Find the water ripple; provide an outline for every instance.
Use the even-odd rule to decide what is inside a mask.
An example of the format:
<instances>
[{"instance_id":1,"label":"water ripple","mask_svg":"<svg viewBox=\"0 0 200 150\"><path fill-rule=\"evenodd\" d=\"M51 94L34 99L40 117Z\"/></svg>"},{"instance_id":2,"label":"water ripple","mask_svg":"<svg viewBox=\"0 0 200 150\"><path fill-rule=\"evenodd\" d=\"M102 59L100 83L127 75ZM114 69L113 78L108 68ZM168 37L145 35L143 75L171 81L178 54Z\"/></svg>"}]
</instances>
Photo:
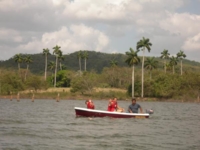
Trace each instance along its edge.
<instances>
[{"instance_id":1,"label":"water ripple","mask_svg":"<svg viewBox=\"0 0 200 150\"><path fill-rule=\"evenodd\" d=\"M152 108L156 112L147 119L125 119L101 118L94 118L90 119L86 118L75 118L74 106L85 107L84 101L75 100L63 101L57 103L52 100L37 100L33 103L29 100L22 100L19 102L4 100L0 100L0 149L5 150L33 150L37 149L48 150L63 150L70 149L78 150L89 149L93 150L97 149L122 150L130 150L134 149L147 150L151 149L158 150L178 149L182 150L186 149L199 150L200 144L200 126L200 105L193 103L152 102L139 102L143 108ZM107 101L102 101L94 100L96 106L99 109L105 110L107 106ZM120 100L119 105L125 108L129 105L129 102Z\"/></svg>"}]
</instances>

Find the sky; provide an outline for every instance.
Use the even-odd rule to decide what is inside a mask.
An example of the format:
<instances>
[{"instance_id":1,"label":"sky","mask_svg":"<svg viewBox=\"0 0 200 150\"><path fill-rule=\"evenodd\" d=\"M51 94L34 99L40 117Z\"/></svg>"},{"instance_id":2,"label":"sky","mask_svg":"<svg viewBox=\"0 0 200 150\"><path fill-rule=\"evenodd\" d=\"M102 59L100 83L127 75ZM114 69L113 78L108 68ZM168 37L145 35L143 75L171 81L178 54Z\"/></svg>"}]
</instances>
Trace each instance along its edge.
<instances>
[{"instance_id":1,"label":"sky","mask_svg":"<svg viewBox=\"0 0 200 150\"><path fill-rule=\"evenodd\" d=\"M63 54L69 54L81 50L87 50L108 53L125 53L131 47L136 51L136 44L142 37L149 38L152 45L150 52L146 51L144 56L152 56L159 57L164 49L168 50L171 56L175 56L181 49L187 55L186 59L192 60L200 62L200 0L26 0L0 0L0 60L6 60L19 53L30 54L42 53L44 48L48 48L52 54L53 50L53 47L57 45L61 47ZM138 55L143 55L143 53L139 51Z\"/></svg>"}]
</instances>

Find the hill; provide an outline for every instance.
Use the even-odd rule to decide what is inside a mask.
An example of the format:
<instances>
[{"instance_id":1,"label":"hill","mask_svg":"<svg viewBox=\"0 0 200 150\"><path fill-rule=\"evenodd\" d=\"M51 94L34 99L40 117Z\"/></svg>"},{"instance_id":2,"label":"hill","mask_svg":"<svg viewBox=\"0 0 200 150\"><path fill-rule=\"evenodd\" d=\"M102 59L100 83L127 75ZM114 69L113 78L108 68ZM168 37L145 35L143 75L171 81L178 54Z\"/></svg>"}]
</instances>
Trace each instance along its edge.
<instances>
[{"instance_id":1,"label":"hill","mask_svg":"<svg viewBox=\"0 0 200 150\"><path fill-rule=\"evenodd\" d=\"M118 53L112 54L104 53L92 51L87 51L88 55L87 64L87 70L89 71L94 70L100 73L103 69L105 67L109 67L110 65L111 60L115 60L116 61L118 66L124 67L124 66L128 67L128 66L125 62L126 56L127 55ZM37 54L22 54L22 56L28 55L32 57L33 62L29 65L31 66L29 67L31 72L37 74L43 74L44 72L44 68L45 64L44 55L41 53ZM79 65L77 56L78 52L75 52L67 55L63 55L65 60L61 63L66 66L66 69L72 70L76 71L79 70ZM185 70L190 71L200 71L200 63L198 62L192 61L185 59L184 58L183 63ZM13 69L17 69L17 65L12 56L12 58L9 59L4 61L0 61L0 67L2 68ZM55 56L50 54L48 57L48 63L51 61L55 61ZM159 61L159 68L163 68L163 60L157 57L156 59ZM22 63L20 68L26 68L26 64ZM82 71L84 67L84 61L83 58L81 62L82 66ZM141 63L136 67L141 67Z\"/></svg>"}]
</instances>

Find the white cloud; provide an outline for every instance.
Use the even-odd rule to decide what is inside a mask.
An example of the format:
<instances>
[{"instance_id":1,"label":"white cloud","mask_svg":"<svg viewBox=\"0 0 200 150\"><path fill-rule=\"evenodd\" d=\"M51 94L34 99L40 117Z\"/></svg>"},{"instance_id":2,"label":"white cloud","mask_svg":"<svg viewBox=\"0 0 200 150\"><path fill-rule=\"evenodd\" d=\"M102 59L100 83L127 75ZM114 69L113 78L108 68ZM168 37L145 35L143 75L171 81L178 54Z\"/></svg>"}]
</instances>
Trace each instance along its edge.
<instances>
[{"instance_id":1,"label":"white cloud","mask_svg":"<svg viewBox=\"0 0 200 150\"><path fill-rule=\"evenodd\" d=\"M44 48L48 48L51 49L56 45L62 46L61 47L61 49L65 54L80 50L91 50L102 51L107 47L109 43L109 39L105 34L98 30L86 26L82 24L78 25L72 25L68 28L63 26L60 30L43 34L42 38L41 39L35 38L30 42L26 44L22 45L20 45L17 49L24 51L38 53Z\"/></svg>"},{"instance_id":2,"label":"white cloud","mask_svg":"<svg viewBox=\"0 0 200 150\"><path fill-rule=\"evenodd\" d=\"M149 38L153 45L151 55L158 56L163 49L167 49L172 53L176 53L181 49L185 51L186 53L190 51L192 52L196 51L200 48L198 43L200 30L200 13L193 14L188 10L190 9L188 4L194 4L194 1L190 0L136 0L138 1L130 0L57 0L30 0L26 1L22 0L0 0L0 42L6 48L1 48L20 52L31 53L41 52L43 48L47 48L52 49L57 43L65 53L70 53L81 49L85 49L110 52L112 51L125 53L124 52L127 47L135 46L136 42L143 37ZM11 45L15 42L15 50ZM199 2L195 0L195 4L199 4Z\"/></svg>"},{"instance_id":3,"label":"white cloud","mask_svg":"<svg viewBox=\"0 0 200 150\"><path fill-rule=\"evenodd\" d=\"M200 27L199 29L200 23L200 15L193 15L186 13L180 14L176 13L174 14L168 13L168 17L160 22L160 27L166 30L170 31L171 34L179 35L180 36L187 37L195 34L199 32L200 32Z\"/></svg>"},{"instance_id":4,"label":"white cloud","mask_svg":"<svg viewBox=\"0 0 200 150\"><path fill-rule=\"evenodd\" d=\"M0 28L0 40L7 41L18 42L22 42L23 38L22 37L18 31L12 29Z\"/></svg>"},{"instance_id":5,"label":"white cloud","mask_svg":"<svg viewBox=\"0 0 200 150\"><path fill-rule=\"evenodd\" d=\"M183 47L182 45L182 49L184 49L188 51L199 51L200 53L200 33L198 33L198 34L192 37L190 37L185 41Z\"/></svg>"}]
</instances>

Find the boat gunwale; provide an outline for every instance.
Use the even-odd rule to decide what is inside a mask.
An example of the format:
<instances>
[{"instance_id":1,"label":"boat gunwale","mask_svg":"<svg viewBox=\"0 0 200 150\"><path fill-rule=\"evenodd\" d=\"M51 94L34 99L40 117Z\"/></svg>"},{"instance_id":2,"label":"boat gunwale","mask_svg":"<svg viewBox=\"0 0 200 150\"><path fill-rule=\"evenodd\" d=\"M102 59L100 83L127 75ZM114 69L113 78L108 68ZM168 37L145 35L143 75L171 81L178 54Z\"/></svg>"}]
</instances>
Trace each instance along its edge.
<instances>
[{"instance_id":1,"label":"boat gunwale","mask_svg":"<svg viewBox=\"0 0 200 150\"><path fill-rule=\"evenodd\" d=\"M74 107L75 110L80 110L89 112L93 112L97 113L98 111L98 113L109 114L122 115L126 116L124 115L128 116L126 115L131 116L149 116L149 114L147 113L133 113L119 112L112 112L108 111L104 110L106 111L100 110L90 109L78 107Z\"/></svg>"}]
</instances>

